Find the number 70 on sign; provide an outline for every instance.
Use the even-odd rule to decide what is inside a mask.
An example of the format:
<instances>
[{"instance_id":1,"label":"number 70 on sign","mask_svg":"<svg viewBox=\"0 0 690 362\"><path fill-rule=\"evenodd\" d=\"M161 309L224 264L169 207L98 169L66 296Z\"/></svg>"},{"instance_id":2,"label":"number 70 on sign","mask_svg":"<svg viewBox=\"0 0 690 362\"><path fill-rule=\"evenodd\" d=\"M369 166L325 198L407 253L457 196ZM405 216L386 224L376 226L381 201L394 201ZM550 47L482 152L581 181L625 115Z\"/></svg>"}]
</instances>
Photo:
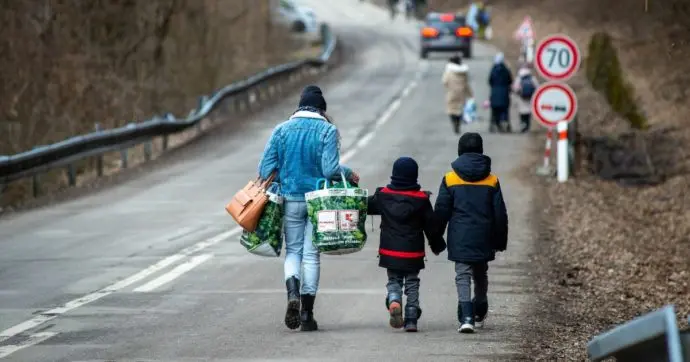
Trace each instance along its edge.
<instances>
[{"instance_id":1,"label":"number 70 on sign","mask_svg":"<svg viewBox=\"0 0 690 362\"><path fill-rule=\"evenodd\" d=\"M551 81L564 81L570 78L576 73L579 68L581 60L581 53L576 43L570 38L561 34L549 36L541 41L537 46L536 57L536 66L537 70L541 76Z\"/></svg>"}]
</instances>

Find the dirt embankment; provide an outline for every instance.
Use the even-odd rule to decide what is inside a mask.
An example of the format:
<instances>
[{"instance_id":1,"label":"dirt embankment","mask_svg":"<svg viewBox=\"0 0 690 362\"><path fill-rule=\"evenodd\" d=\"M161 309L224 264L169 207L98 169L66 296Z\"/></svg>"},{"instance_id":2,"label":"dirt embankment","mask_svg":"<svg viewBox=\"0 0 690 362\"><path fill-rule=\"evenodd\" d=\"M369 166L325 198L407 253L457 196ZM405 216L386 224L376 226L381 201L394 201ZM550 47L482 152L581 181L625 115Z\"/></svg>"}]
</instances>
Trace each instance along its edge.
<instances>
[{"instance_id":1,"label":"dirt embankment","mask_svg":"<svg viewBox=\"0 0 690 362\"><path fill-rule=\"evenodd\" d=\"M3 1L0 5L0 132L0 155L26 151L38 145L50 144L79 134L93 131L96 123L103 129L121 126L132 121L142 121L155 115L169 112L182 117L196 106L197 97L274 64L283 63L303 55L295 49L311 47L309 43L292 38L287 30L271 23L269 5L273 1L194 0L104 1L69 2L49 0L40 2L24 1ZM0 193L0 207L31 196L31 184L19 181ZM63 182L62 175L48 174L40 181L44 192L49 192Z\"/></svg>"},{"instance_id":2,"label":"dirt embankment","mask_svg":"<svg viewBox=\"0 0 690 362\"><path fill-rule=\"evenodd\" d=\"M535 205L534 215L541 228L534 261L537 274L535 289L540 298L529 320L537 327L526 339L527 353L537 360L585 360L587 341L593 336L618 324L668 304L676 304L680 325L685 325L690 309L690 161L687 146L690 140L690 124L686 94L690 81L690 64L687 60L690 53L690 0L653 1L635 0L604 1L590 0L494 0L489 2L492 7L495 41L506 53L509 60L517 59L518 47L512 36L526 14L532 17L539 38L551 33L563 32L574 38L585 53L591 33L603 30L612 34L625 75L635 92L638 103L651 129L644 131L655 167L667 177L666 183L653 187L629 188L602 181L582 170L578 178L562 185L547 180L533 179L545 191ZM578 94L580 106L579 131L585 136L613 135L630 130L628 122L611 111L604 98L592 90L585 79L583 70L570 83ZM437 10L455 10L467 5L468 1L452 0L431 1L431 7ZM535 136L535 142L543 148L543 135Z\"/></svg>"}]
</instances>

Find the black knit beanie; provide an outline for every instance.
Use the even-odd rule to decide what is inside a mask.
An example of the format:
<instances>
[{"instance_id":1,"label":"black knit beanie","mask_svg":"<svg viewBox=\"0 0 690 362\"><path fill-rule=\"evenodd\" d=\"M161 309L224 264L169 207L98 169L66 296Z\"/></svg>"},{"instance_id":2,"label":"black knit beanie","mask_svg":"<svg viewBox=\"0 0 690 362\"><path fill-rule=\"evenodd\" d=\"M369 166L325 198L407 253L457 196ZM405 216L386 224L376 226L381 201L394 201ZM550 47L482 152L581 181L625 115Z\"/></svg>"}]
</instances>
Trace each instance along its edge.
<instances>
[{"instance_id":1,"label":"black knit beanie","mask_svg":"<svg viewBox=\"0 0 690 362\"><path fill-rule=\"evenodd\" d=\"M327 104L323 96L321 89L317 86L313 85L309 85L303 89L300 99L298 107L312 107L320 110L324 112L327 110Z\"/></svg>"},{"instance_id":2,"label":"black knit beanie","mask_svg":"<svg viewBox=\"0 0 690 362\"><path fill-rule=\"evenodd\" d=\"M388 187L395 190L404 190L408 191L413 190L420 190L421 188L417 181L418 175L418 165L416 161L409 157L400 157L394 163L392 172L391 181Z\"/></svg>"},{"instance_id":3,"label":"black knit beanie","mask_svg":"<svg viewBox=\"0 0 690 362\"><path fill-rule=\"evenodd\" d=\"M477 133L471 132L467 132L462 135L459 140L458 147L458 156L459 156L465 153L474 153L483 154L483 141L481 135Z\"/></svg>"}]
</instances>

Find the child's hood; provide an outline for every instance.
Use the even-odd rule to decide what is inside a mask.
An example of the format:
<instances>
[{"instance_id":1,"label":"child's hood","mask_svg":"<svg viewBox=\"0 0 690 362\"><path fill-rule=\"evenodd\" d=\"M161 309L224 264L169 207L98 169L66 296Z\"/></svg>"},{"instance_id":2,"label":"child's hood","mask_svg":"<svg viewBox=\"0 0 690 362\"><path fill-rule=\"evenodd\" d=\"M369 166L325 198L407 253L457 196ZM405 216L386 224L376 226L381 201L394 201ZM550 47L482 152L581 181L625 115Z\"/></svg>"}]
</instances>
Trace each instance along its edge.
<instances>
[{"instance_id":1,"label":"child's hood","mask_svg":"<svg viewBox=\"0 0 690 362\"><path fill-rule=\"evenodd\" d=\"M455 173L464 180L470 182L476 182L484 179L490 175L491 171L491 158L485 155L477 153L464 153L457 158L451 165Z\"/></svg>"},{"instance_id":2,"label":"child's hood","mask_svg":"<svg viewBox=\"0 0 690 362\"><path fill-rule=\"evenodd\" d=\"M422 208L429 199L431 193L428 191L401 191L389 189L388 187L378 188L379 199L380 208L385 209L386 213L398 220L407 220L414 216L418 210Z\"/></svg>"}]
</instances>

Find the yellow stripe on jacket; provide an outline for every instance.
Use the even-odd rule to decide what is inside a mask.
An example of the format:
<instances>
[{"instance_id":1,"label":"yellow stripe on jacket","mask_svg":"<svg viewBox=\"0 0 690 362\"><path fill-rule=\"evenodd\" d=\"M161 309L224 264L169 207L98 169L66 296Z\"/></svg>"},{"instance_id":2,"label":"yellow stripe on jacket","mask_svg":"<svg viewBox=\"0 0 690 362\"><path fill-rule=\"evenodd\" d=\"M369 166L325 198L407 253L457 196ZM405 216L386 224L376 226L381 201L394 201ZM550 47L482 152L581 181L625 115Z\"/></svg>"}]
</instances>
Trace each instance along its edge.
<instances>
[{"instance_id":1,"label":"yellow stripe on jacket","mask_svg":"<svg viewBox=\"0 0 690 362\"><path fill-rule=\"evenodd\" d=\"M493 174L491 174L484 179L479 181L473 182L463 180L462 178L453 171L452 171L445 174L445 179L446 187L468 185L483 186L496 187L498 183L498 177Z\"/></svg>"}]
</instances>

